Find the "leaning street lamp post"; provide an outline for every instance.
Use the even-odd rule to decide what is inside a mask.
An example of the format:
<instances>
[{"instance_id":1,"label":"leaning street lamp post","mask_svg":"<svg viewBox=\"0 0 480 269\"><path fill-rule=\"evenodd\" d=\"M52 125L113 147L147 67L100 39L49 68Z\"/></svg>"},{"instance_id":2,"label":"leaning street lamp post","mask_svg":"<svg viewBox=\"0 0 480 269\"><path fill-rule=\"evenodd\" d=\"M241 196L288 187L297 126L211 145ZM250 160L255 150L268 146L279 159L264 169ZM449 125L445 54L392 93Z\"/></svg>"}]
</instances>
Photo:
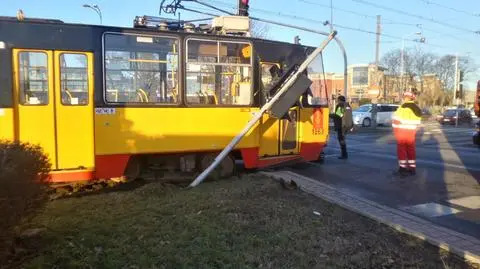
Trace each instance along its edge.
<instances>
[{"instance_id":1,"label":"leaning street lamp post","mask_svg":"<svg viewBox=\"0 0 480 269\"><path fill-rule=\"evenodd\" d=\"M100 24L102 24L102 14L100 9L98 5L93 5L93 6L86 4L84 4L83 7L92 9L93 10L98 14L100 20Z\"/></svg>"}]
</instances>

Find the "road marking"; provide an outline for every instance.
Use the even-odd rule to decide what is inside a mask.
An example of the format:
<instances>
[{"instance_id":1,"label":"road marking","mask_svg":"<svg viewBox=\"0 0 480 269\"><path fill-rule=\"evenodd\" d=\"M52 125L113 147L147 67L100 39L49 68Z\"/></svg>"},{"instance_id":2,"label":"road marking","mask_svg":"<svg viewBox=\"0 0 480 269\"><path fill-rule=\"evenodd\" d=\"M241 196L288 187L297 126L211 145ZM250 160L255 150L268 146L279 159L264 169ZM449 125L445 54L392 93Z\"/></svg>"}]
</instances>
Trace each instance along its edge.
<instances>
[{"instance_id":1,"label":"road marking","mask_svg":"<svg viewBox=\"0 0 480 269\"><path fill-rule=\"evenodd\" d=\"M427 203L423 204L420 204L412 206L409 206L401 208L402 210L407 211L414 214L421 215L428 217L438 217L442 216L455 214L461 212L460 210L450 207L446 206L436 203Z\"/></svg>"},{"instance_id":2,"label":"road marking","mask_svg":"<svg viewBox=\"0 0 480 269\"><path fill-rule=\"evenodd\" d=\"M469 197L465 197L454 199L448 200L449 203L461 206L466 208L473 209L480 209L480 196L467 196Z\"/></svg>"}]
</instances>

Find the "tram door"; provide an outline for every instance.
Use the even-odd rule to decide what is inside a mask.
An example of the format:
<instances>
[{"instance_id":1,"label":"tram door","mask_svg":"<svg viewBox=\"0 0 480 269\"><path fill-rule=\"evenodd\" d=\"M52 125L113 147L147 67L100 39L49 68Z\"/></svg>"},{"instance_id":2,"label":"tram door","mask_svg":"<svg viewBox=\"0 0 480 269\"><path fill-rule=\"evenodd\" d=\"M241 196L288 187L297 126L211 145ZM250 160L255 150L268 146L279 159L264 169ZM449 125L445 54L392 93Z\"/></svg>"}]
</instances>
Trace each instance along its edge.
<instances>
[{"instance_id":1,"label":"tram door","mask_svg":"<svg viewBox=\"0 0 480 269\"><path fill-rule=\"evenodd\" d=\"M280 128L280 135L279 144L280 155L295 154L299 152L299 145L298 141L299 129L298 131L299 126L298 122L299 116L299 109L300 108L296 107L291 109L288 113L289 119L281 119Z\"/></svg>"},{"instance_id":2,"label":"tram door","mask_svg":"<svg viewBox=\"0 0 480 269\"><path fill-rule=\"evenodd\" d=\"M260 151L259 153L260 157L267 157L283 155L299 154L299 148L298 139L299 131L297 122L299 118L299 108L292 108L289 112L289 119L276 119L267 114L264 114L262 120L260 142ZM262 62L261 65L261 82L266 88L273 78L269 71L272 66L279 64Z\"/></svg>"},{"instance_id":3,"label":"tram door","mask_svg":"<svg viewBox=\"0 0 480 269\"><path fill-rule=\"evenodd\" d=\"M94 169L94 147L93 70L93 54L86 52L80 52L41 50L13 49L15 112L15 135L17 140L40 145L49 157L52 165L52 169L58 170L65 169Z\"/></svg>"}]
</instances>

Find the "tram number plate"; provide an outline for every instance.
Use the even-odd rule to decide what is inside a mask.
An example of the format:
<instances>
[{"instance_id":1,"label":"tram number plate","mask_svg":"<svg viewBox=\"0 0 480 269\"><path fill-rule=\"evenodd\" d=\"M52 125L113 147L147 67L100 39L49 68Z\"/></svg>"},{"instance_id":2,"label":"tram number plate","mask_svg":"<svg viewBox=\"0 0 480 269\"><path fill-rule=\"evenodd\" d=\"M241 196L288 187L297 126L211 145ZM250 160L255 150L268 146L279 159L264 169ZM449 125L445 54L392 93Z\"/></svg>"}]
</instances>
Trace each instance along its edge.
<instances>
[{"instance_id":1,"label":"tram number plate","mask_svg":"<svg viewBox=\"0 0 480 269\"><path fill-rule=\"evenodd\" d=\"M115 108L95 108L95 113L99 115L111 115L116 113L116 112Z\"/></svg>"},{"instance_id":2,"label":"tram number plate","mask_svg":"<svg viewBox=\"0 0 480 269\"><path fill-rule=\"evenodd\" d=\"M312 129L312 134L315 135L322 135L323 133L323 129Z\"/></svg>"}]
</instances>

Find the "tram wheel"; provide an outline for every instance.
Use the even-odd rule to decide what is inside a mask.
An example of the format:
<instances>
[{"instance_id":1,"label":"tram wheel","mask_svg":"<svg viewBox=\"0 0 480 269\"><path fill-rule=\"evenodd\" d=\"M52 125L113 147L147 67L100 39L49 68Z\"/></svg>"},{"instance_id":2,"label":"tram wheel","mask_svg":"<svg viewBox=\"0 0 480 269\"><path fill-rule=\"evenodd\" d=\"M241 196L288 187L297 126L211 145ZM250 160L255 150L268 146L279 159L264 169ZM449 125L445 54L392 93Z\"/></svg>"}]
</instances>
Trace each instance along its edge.
<instances>
[{"instance_id":1,"label":"tram wheel","mask_svg":"<svg viewBox=\"0 0 480 269\"><path fill-rule=\"evenodd\" d=\"M230 155L227 155L220 163L210 174L208 178L216 180L222 178L226 178L234 175L236 171L235 162L234 158ZM200 172L203 172L214 161L218 154L216 153L207 153L200 156L199 167Z\"/></svg>"},{"instance_id":2,"label":"tram wheel","mask_svg":"<svg viewBox=\"0 0 480 269\"><path fill-rule=\"evenodd\" d=\"M127 180L134 180L139 178L142 172L143 168L143 164L142 159L138 156L131 156L129 160L126 169L125 167L124 176L125 176Z\"/></svg>"}]
</instances>

